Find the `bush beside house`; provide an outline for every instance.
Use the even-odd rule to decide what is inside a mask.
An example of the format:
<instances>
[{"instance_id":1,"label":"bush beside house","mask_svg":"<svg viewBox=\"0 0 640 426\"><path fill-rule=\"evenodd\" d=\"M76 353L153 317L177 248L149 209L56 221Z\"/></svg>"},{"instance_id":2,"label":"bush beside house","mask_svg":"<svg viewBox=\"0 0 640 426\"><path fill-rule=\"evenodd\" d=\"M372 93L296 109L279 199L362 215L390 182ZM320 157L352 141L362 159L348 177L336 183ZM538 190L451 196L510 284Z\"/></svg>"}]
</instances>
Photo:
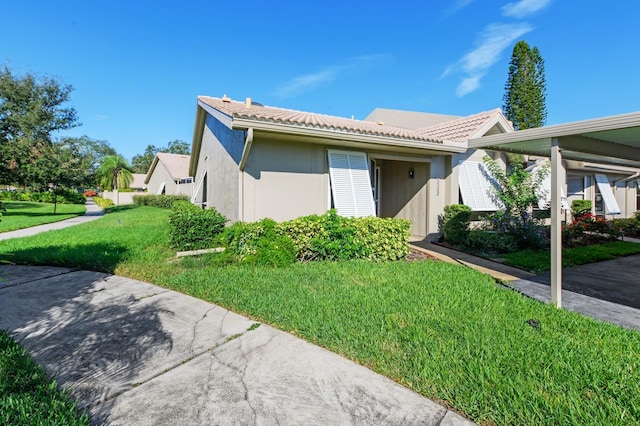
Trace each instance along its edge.
<instances>
[{"instance_id":1,"label":"bush beside house","mask_svg":"<svg viewBox=\"0 0 640 426\"><path fill-rule=\"evenodd\" d=\"M134 203L138 205L158 207L167 209L171 209L174 203L178 201L185 202L189 202L189 197L186 195L135 195L132 197Z\"/></svg>"},{"instance_id":2,"label":"bush beside house","mask_svg":"<svg viewBox=\"0 0 640 426\"><path fill-rule=\"evenodd\" d=\"M171 212L169 217L170 233L170 246L179 250L194 250L214 247L215 243L215 239L224 229L227 219L214 209L210 209L204 210L184 200L175 198L181 196L174 196L167 195L163 196L155 196L161 205L171 202ZM146 199L152 196L144 196L140 198Z\"/></svg>"},{"instance_id":3,"label":"bush beside house","mask_svg":"<svg viewBox=\"0 0 640 426\"><path fill-rule=\"evenodd\" d=\"M46 203L52 203L56 202L60 204L85 204L86 202L84 195L76 191L58 188L54 191L33 192L26 190L20 190L0 191L0 200L13 201L41 202Z\"/></svg>"}]
</instances>

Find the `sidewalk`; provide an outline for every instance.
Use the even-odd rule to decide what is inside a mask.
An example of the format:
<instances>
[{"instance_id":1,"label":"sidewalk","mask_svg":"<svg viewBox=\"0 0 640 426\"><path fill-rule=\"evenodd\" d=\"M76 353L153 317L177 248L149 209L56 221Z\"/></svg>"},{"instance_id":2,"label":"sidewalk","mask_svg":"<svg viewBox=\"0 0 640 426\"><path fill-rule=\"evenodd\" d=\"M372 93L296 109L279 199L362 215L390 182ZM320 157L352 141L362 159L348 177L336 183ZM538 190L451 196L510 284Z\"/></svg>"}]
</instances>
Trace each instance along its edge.
<instances>
[{"instance_id":1,"label":"sidewalk","mask_svg":"<svg viewBox=\"0 0 640 426\"><path fill-rule=\"evenodd\" d=\"M61 386L68 387L81 408L88 408L93 424L136 425L282 424L363 425L473 425L470 421L380 375L337 355L291 335L198 299L143 282L102 273L49 267L0 265L0 328L7 330Z\"/></svg>"},{"instance_id":2,"label":"sidewalk","mask_svg":"<svg viewBox=\"0 0 640 426\"><path fill-rule=\"evenodd\" d=\"M83 215L61 221L13 231L0 233L0 241L14 238L18 238L35 235L44 232L52 230L61 229L71 226L95 220L104 214L103 210L92 201L87 201L85 205L86 207L86 213Z\"/></svg>"}]
</instances>

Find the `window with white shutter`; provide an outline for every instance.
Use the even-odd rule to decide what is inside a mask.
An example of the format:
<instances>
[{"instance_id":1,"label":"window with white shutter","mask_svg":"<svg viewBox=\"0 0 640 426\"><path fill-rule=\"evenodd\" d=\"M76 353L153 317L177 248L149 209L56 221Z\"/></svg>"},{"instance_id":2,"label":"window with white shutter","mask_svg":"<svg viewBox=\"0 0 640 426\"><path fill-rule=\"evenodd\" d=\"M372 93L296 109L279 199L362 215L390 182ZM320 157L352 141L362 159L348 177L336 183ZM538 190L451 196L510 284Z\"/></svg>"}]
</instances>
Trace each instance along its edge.
<instances>
[{"instance_id":1,"label":"window with white shutter","mask_svg":"<svg viewBox=\"0 0 640 426\"><path fill-rule=\"evenodd\" d=\"M375 210L368 167L368 162L366 154L362 152L358 152L335 150L329 150L328 155L330 175L331 191L333 198L333 204L339 214L348 217L356 217L375 216Z\"/></svg>"},{"instance_id":2,"label":"window with white shutter","mask_svg":"<svg viewBox=\"0 0 640 426\"><path fill-rule=\"evenodd\" d=\"M494 180L490 179L490 175L483 163L468 161L460 162L458 167L459 173L459 187L463 203L468 206L474 211L497 211L503 207L494 200L492 187L498 185Z\"/></svg>"},{"instance_id":3,"label":"window with white shutter","mask_svg":"<svg viewBox=\"0 0 640 426\"><path fill-rule=\"evenodd\" d=\"M621 212L610 185L607 176L602 174L595 174L596 183L600 193L602 196L606 209L609 214L620 214Z\"/></svg>"}]
</instances>

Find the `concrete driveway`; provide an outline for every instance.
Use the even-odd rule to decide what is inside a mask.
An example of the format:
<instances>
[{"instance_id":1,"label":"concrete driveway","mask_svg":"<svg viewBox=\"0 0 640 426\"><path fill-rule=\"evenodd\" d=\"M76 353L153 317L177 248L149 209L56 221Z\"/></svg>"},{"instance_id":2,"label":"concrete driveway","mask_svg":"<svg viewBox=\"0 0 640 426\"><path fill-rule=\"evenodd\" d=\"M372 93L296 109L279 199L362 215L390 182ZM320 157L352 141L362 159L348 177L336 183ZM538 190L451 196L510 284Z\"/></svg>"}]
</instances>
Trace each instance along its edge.
<instances>
[{"instance_id":1,"label":"concrete driveway","mask_svg":"<svg viewBox=\"0 0 640 426\"><path fill-rule=\"evenodd\" d=\"M81 407L88 409L93 423L118 425L311 424L468 425L472 423L453 412L357 364L293 336L206 302L150 284L108 274L60 268L0 265L0 328L8 331L63 386L69 388Z\"/></svg>"}]
</instances>

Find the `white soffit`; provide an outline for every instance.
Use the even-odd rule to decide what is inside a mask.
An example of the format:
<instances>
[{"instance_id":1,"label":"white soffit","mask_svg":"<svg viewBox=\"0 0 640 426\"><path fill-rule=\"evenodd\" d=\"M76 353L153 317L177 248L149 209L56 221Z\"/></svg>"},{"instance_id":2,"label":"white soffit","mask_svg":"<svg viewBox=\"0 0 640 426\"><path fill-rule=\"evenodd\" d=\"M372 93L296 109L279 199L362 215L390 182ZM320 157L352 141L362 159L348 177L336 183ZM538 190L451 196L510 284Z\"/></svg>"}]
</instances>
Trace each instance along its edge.
<instances>
[{"instance_id":1,"label":"white soffit","mask_svg":"<svg viewBox=\"0 0 640 426\"><path fill-rule=\"evenodd\" d=\"M462 197L463 203L468 206L474 211L496 211L502 209L494 199L493 193L493 189L497 184L490 176L489 172L482 162L465 161L458 164L459 176L459 186Z\"/></svg>"},{"instance_id":2,"label":"white soffit","mask_svg":"<svg viewBox=\"0 0 640 426\"><path fill-rule=\"evenodd\" d=\"M375 216L375 209L368 167L368 160L366 154L362 152L357 152L337 150L329 150L328 155L330 171L331 189L336 210L341 216L352 217L358 217Z\"/></svg>"},{"instance_id":3,"label":"white soffit","mask_svg":"<svg viewBox=\"0 0 640 426\"><path fill-rule=\"evenodd\" d=\"M619 206L611 188L609 181L606 175L600 174L595 174L596 183L601 194L602 195L606 210L610 214L620 214L621 212Z\"/></svg>"}]
</instances>

